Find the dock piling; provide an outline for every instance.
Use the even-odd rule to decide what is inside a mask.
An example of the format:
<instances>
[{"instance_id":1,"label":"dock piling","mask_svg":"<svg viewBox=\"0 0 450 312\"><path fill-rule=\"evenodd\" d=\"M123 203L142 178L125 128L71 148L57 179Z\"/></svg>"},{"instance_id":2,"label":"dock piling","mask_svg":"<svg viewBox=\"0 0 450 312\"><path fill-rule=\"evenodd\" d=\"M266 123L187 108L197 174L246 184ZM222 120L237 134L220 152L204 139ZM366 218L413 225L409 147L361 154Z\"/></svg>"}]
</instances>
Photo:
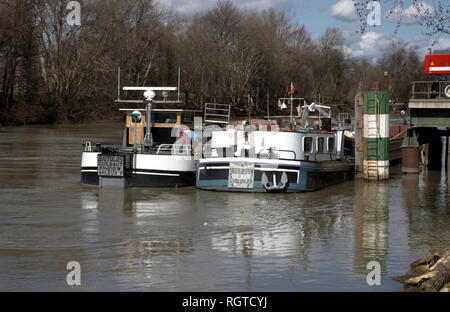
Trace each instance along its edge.
<instances>
[{"instance_id":1,"label":"dock piling","mask_svg":"<svg viewBox=\"0 0 450 312\"><path fill-rule=\"evenodd\" d=\"M402 145L402 173L419 173L419 166L420 146L417 139L416 135L413 129L409 129L408 134L404 139Z\"/></svg>"},{"instance_id":2,"label":"dock piling","mask_svg":"<svg viewBox=\"0 0 450 312\"><path fill-rule=\"evenodd\" d=\"M364 97L364 151L363 174L365 179L372 180L384 180L389 179L389 110L388 93L381 91L372 91L366 93Z\"/></svg>"}]
</instances>

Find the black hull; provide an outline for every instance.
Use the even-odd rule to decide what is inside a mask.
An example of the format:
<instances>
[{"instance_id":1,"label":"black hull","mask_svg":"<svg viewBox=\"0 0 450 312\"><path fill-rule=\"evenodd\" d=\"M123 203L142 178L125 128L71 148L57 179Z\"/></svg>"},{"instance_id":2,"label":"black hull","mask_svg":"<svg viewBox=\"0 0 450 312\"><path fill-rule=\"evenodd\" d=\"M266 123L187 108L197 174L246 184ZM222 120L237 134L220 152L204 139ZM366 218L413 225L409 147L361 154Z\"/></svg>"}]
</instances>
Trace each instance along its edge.
<instances>
[{"instance_id":1,"label":"black hull","mask_svg":"<svg viewBox=\"0 0 450 312\"><path fill-rule=\"evenodd\" d=\"M99 184L99 178L97 174L97 172L82 172L81 175L81 183L87 185L94 185L98 186Z\"/></svg>"},{"instance_id":2,"label":"black hull","mask_svg":"<svg viewBox=\"0 0 450 312\"><path fill-rule=\"evenodd\" d=\"M195 172L178 172L178 176L153 175L143 174L131 174L127 175L123 178L108 178L108 184L122 185L126 187L142 187L161 188L182 187L195 186L196 180L195 176ZM97 174L96 172L81 172L81 180L82 184L99 186L101 182L101 178Z\"/></svg>"},{"instance_id":3,"label":"black hull","mask_svg":"<svg viewBox=\"0 0 450 312\"><path fill-rule=\"evenodd\" d=\"M180 187L195 186L196 181L195 172L191 172L187 173L185 172L183 173L179 173L179 176L176 177L172 176L155 176L140 174L136 174L128 176L127 178L130 179L131 187L150 187L157 188L176 187Z\"/></svg>"}]
</instances>

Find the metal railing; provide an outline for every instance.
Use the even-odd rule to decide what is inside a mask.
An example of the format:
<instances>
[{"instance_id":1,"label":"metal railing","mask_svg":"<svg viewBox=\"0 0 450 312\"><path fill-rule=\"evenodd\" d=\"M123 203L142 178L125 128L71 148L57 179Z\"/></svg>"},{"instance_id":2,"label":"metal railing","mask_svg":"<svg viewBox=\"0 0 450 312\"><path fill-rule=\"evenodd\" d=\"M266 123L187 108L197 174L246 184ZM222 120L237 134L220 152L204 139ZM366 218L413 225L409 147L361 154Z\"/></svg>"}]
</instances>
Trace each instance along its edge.
<instances>
[{"instance_id":1,"label":"metal railing","mask_svg":"<svg viewBox=\"0 0 450 312\"><path fill-rule=\"evenodd\" d=\"M416 81L412 83L412 100L428 100L443 99L450 100L450 81Z\"/></svg>"},{"instance_id":2,"label":"metal railing","mask_svg":"<svg viewBox=\"0 0 450 312\"><path fill-rule=\"evenodd\" d=\"M158 148L156 152L157 155L181 155L190 156L192 152L192 149L190 145L174 144L161 144Z\"/></svg>"},{"instance_id":3,"label":"metal railing","mask_svg":"<svg viewBox=\"0 0 450 312\"><path fill-rule=\"evenodd\" d=\"M92 145L90 141L87 141L84 146L85 147L84 150L86 152L92 152Z\"/></svg>"},{"instance_id":4,"label":"metal railing","mask_svg":"<svg viewBox=\"0 0 450 312\"><path fill-rule=\"evenodd\" d=\"M206 123L224 124L228 124L230 120L230 113L231 105L227 104L226 104L205 103L205 105L204 118Z\"/></svg>"},{"instance_id":5,"label":"metal railing","mask_svg":"<svg viewBox=\"0 0 450 312\"><path fill-rule=\"evenodd\" d=\"M295 151L291 150L281 150L269 148L263 148L265 149L261 149L257 154L257 158L272 159L282 159L279 154L275 153L277 152L288 153L292 153L294 157L286 160L295 160L297 159L297 155Z\"/></svg>"}]
</instances>

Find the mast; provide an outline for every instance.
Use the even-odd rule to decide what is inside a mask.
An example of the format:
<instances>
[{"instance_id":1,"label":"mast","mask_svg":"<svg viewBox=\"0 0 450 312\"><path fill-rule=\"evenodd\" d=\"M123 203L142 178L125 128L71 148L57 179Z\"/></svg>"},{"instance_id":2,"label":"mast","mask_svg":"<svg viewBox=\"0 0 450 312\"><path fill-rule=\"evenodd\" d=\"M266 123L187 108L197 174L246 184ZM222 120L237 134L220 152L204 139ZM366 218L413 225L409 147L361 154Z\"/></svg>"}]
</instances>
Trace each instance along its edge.
<instances>
[{"instance_id":1,"label":"mast","mask_svg":"<svg viewBox=\"0 0 450 312\"><path fill-rule=\"evenodd\" d=\"M293 119L293 95L291 90L290 108L290 116L291 126L292 128L294 124Z\"/></svg>"},{"instance_id":2,"label":"mast","mask_svg":"<svg viewBox=\"0 0 450 312\"><path fill-rule=\"evenodd\" d=\"M117 86L118 96L117 100L120 101L120 73L121 75L120 69L120 65L118 68L118 84Z\"/></svg>"},{"instance_id":3,"label":"mast","mask_svg":"<svg viewBox=\"0 0 450 312\"><path fill-rule=\"evenodd\" d=\"M181 85L180 87L181 81L181 68L179 65L178 70L178 101L180 101L180 91Z\"/></svg>"},{"instance_id":4,"label":"mast","mask_svg":"<svg viewBox=\"0 0 450 312\"><path fill-rule=\"evenodd\" d=\"M148 146L152 146L153 145L153 141L151 133L151 123L152 123L151 119L152 105L153 99L155 95L154 91L149 91L153 93L153 96L149 98L146 98L147 103L146 108L146 122L147 120L146 126L147 128L145 137L144 141Z\"/></svg>"}]
</instances>

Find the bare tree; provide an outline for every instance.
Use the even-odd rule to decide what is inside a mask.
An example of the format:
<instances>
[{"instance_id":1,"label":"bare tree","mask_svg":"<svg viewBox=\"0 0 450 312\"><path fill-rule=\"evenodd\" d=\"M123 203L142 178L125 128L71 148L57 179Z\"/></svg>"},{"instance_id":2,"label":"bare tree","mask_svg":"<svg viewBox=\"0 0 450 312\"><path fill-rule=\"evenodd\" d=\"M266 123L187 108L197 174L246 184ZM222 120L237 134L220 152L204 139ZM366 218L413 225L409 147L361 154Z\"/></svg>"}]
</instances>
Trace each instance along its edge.
<instances>
[{"instance_id":1,"label":"bare tree","mask_svg":"<svg viewBox=\"0 0 450 312\"><path fill-rule=\"evenodd\" d=\"M93 75L98 62L107 50L108 36L97 36L91 32L96 23L94 8L99 9L100 3L96 2L84 5L81 26L71 26L67 24L67 8L65 2L56 0L36 1L35 8L38 32L37 37L40 50L40 64L48 102L47 111L51 120L65 120L73 118L82 112L77 104L80 96L88 94L94 79Z\"/></svg>"},{"instance_id":2,"label":"bare tree","mask_svg":"<svg viewBox=\"0 0 450 312\"><path fill-rule=\"evenodd\" d=\"M442 0L434 1L434 5L432 6L428 3L418 0L412 0L412 2L407 2L403 0L384 0L378 2L387 4L389 7L387 17L393 17L397 19L397 29L402 22L402 16L407 8L411 5L415 9L415 13L409 12L414 15L414 17L418 19L420 24L426 28L428 35L443 34L450 34L450 5L447 0ZM353 0L355 6L360 17L361 27L361 32L365 31L367 24L368 4L373 1L369 0Z\"/></svg>"},{"instance_id":3,"label":"bare tree","mask_svg":"<svg viewBox=\"0 0 450 312\"><path fill-rule=\"evenodd\" d=\"M410 95L411 81L419 79L422 74L421 72L422 68L420 60L415 47L409 47L403 42L397 41L392 43L383 54L383 55L378 61L378 67L383 74L383 78L379 77L379 81L385 81L386 88L389 92L392 99L398 102L407 103Z\"/></svg>"},{"instance_id":4,"label":"bare tree","mask_svg":"<svg viewBox=\"0 0 450 312\"><path fill-rule=\"evenodd\" d=\"M33 103L30 100L31 95L35 90L35 76L33 60L36 52L33 37L35 29L31 9L30 1L6 0L0 2L0 67L2 71L0 78L1 83L0 96L0 122L5 123L9 123L14 119L15 112L18 108L14 106L17 102L24 101L29 101L28 106L29 111Z\"/></svg>"}]
</instances>

